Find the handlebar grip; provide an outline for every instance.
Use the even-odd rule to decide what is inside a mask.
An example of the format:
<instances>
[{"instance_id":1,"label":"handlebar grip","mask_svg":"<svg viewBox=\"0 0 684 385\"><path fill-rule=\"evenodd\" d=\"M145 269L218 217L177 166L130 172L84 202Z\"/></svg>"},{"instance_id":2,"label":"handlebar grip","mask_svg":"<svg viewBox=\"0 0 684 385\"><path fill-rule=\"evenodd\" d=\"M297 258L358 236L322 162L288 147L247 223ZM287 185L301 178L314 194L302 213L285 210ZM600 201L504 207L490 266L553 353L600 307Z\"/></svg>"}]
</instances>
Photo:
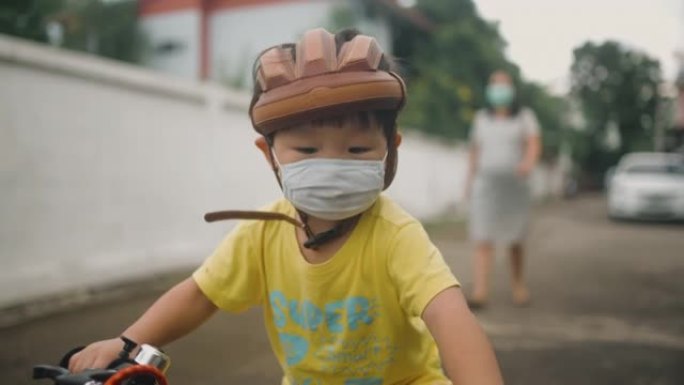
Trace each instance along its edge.
<instances>
[{"instance_id":1,"label":"handlebar grip","mask_svg":"<svg viewBox=\"0 0 684 385\"><path fill-rule=\"evenodd\" d=\"M32 378L35 379L43 379L47 378L54 379L61 375L69 374L69 372L66 368L50 365L38 365L33 367Z\"/></svg>"}]
</instances>

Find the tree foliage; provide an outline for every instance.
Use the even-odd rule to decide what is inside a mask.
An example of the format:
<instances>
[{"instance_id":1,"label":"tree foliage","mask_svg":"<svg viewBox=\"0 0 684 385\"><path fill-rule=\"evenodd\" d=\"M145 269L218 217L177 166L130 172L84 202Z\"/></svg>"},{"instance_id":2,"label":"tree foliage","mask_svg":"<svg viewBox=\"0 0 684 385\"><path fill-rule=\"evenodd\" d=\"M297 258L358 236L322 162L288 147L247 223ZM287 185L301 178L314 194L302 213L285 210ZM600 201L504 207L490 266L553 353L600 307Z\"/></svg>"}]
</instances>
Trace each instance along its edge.
<instances>
[{"instance_id":1,"label":"tree foliage","mask_svg":"<svg viewBox=\"0 0 684 385\"><path fill-rule=\"evenodd\" d=\"M6 34L41 42L48 42L66 48L133 63L140 62L145 40L137 24L137 0L121 0L114 2L107 2L99 0L5 0L0 6L0 33ZM49 27L57 28L56 34L50 40Z\"/></svg>"},{"instance_id":2,"label":"tree foliage","mask_svg":"<svg viewBox=\"0 0 684 385\"><path fill-rule=\"evenodd\" d=\"M500 68L512 74L522 104L531 108L537 113L543 130L544 145L547 155L555 153L559 146L562 129L563 99L552 96L540 85L525 81L521 78L520 69L505 57L506 42L499 32L498 26L483 19L478 13L472 0L419 0L416 8L431 20L435 29L429 33L417 33L407 27L396 27L394 44L396 55L403 59L404 71L409 81L409 102L402 118L402 124L449 140L462 140L467 137L475 112L485 105L484 89L491 73Z\"/></svg>"},{"instance_id":3,"label":"tree foliage","mask_svg":"<svg viewBox=\"0 0 684 385\"><path fill-rule=\"evenodd\" d=\"M53 14L62 9L63 5L63 1L55 0L5 0L0 6L0 33L10 35L26 38L31 40L45 42L47 41L46 28L46 19L48 15Z\"/></svg>"},{"instance_id":4,"label":"tree foliage","mask_svg":"<svg viewBox=\"0 0 684 385\"><path fill-rule=\"evenodd\" d=\"M609 41L601 44L587 42L574 50L574 60L571 68L573 96L578 100L586 123L584 130L576 134L574 146L576 160L595 178L600 178L603 172L617 161L620 156L628 152L653 149L654 128L656 123L656 113L660 99L657 89L662 80L660 65L658 61L649 57L645 54L626 47L616 42ZM619 134L619 143L613 148L605 144L611 125Z\"/></svg>"},{"instance_id":5,"label":"tree foliage","mask_svg":"<svg viewBox=\"0 0 684 385\"><path fill-rule=\"evenodd\" d=\"M488 24L477 15L474 5L470 0L443 1L435 0L418 1L419 10L430 19L435 26L433 33L415 36L410 42L397 41L395 45L412 44L411 48L403 49L411 55L405 58L410 63L409 78L409 103L404 114L404 123L423 130L428 133L454 139L461 139L465 138L476 109L483 104L483 86L491 72L507 64L503 54L504 43L494 25Z\"/></svg>"}]
</instances>

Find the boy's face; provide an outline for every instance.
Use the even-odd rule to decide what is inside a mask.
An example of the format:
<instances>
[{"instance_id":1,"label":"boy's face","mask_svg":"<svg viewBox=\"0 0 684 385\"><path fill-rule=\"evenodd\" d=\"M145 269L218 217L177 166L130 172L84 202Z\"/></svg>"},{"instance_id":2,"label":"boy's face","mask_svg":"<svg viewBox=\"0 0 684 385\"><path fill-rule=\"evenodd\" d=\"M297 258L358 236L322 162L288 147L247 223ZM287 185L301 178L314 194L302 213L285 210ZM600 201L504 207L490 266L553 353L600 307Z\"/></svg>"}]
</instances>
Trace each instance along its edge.
<instances>
[{"instance_id":1,"label":"boy's face","mask_svg":"<svg viewBox=\"0 0 684 385\"><path fill-rule=\"evenodd\" d=\"M283 165L307 159L316 158L370 160L382 160L387 152L387 142L380 124L372 117L367 121L363 122L359 117L348 117L348 118L309 123L278 131L274 138L273 151L279 163ZM256 144L267 155L268 147L261 137Z\"/></svg>"}]
</instances>

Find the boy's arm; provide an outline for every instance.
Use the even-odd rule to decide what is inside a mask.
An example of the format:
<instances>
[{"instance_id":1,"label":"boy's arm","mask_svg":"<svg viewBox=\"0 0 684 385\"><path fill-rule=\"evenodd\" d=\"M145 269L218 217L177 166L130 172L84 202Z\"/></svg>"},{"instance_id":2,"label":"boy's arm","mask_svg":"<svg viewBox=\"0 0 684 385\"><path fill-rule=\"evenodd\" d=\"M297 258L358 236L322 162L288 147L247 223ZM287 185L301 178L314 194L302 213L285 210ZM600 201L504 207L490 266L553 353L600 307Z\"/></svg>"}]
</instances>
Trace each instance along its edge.
<instances>
[{"instance_id":1,"label":"boy's arm","mask_svg":"<svg viewBox=\"0 0 684 385\"><path fill-rule=\"evenodd\" d=\"M145 343L155 346L162 346L187 334L199 326L215 313L217 308L203 293L192 278L188 278L171 289L159 298L137 321L124 331L122 335L140 344ZM123 345L121 339L116 338L108 340L100 341L88 346L82 351L72 357L69 367L71 371L77 372L89 368L99 368L107 365L116 358Z\"/></svg>"},{"instance_id":2,"label":"boy's arm","mask_svg":"<svg viewBox=\"0 0 684 385\"><path fill-rule=\"evenodd\" d=\"M185 335L201 325L205 321L218 309L204 294L198 287L193 278L187 278L163 295L132 325L122 334L139 343L145 343L155 346L162 346Z\"/></svg>"},{"instance_id":3,"label":"boy's arm","mask_svg":"<svg viewBox=\"0 0 684 385\"><path fill-rule=\"evenodd\" d=\"M468 307L460 289L452 287L437 294L424 310L422 317L431 333L436 341L444 367L448 376L454 385L467 385L471 384L486 385L501 385L503 382L498 364L492 348L486 336Z\"/></svg>"}]
</instances>

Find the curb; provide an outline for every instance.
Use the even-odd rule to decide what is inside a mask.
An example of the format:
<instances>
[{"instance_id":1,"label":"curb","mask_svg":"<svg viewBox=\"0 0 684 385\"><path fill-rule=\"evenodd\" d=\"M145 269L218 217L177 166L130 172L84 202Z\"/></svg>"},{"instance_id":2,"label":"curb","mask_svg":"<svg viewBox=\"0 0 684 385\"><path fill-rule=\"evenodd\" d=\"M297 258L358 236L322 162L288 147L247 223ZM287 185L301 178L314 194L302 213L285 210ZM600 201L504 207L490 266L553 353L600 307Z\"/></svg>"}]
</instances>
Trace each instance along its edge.
<instances>
[{"instance_id":1,"label":"curb","mask_svg":"<svg viewBox=\"0 0 684 385\"><path fill-rule=\"evenodd\" d=\"M49 296L45 296L2 308L0 308L0 329L5 329L38 319L88 306L105 303L111 301L121 301L140 293L163 292L191 274L192 269L184 268L154 275L150 277L121 281L111 284L81 288L57 293Z\"/></svg>"}]
</instances>

